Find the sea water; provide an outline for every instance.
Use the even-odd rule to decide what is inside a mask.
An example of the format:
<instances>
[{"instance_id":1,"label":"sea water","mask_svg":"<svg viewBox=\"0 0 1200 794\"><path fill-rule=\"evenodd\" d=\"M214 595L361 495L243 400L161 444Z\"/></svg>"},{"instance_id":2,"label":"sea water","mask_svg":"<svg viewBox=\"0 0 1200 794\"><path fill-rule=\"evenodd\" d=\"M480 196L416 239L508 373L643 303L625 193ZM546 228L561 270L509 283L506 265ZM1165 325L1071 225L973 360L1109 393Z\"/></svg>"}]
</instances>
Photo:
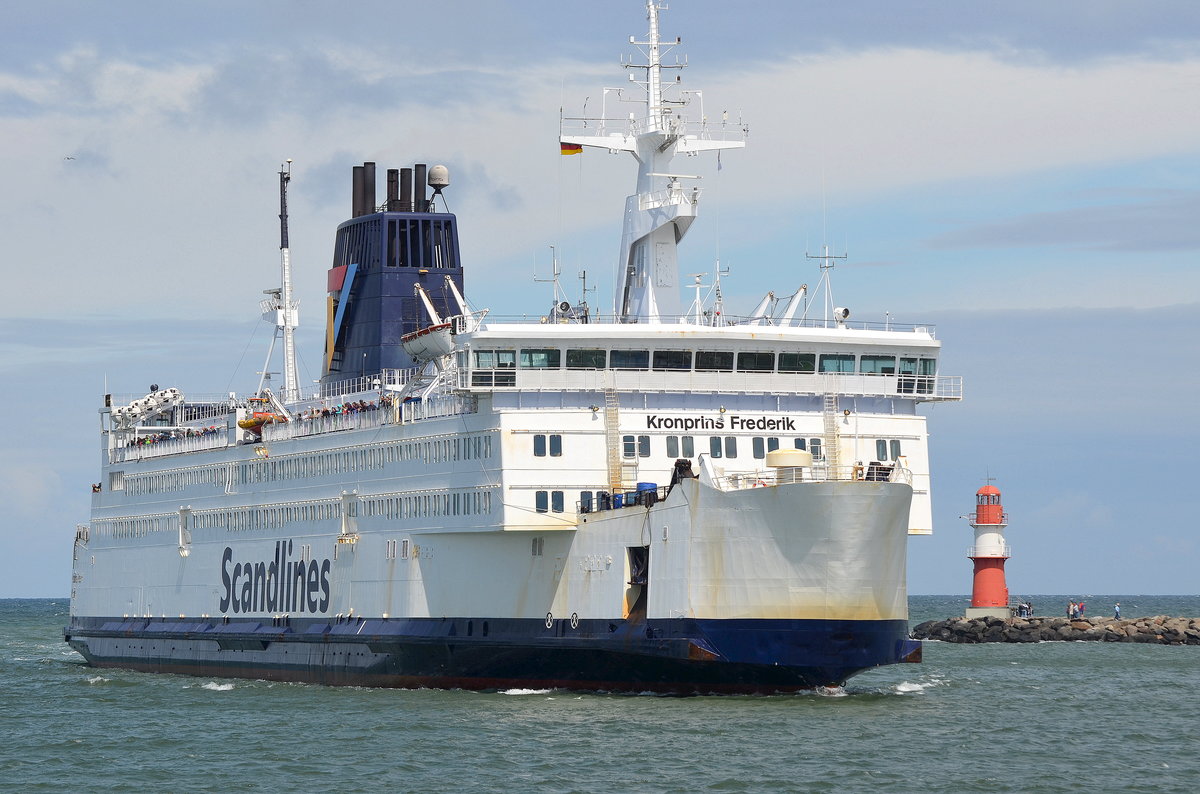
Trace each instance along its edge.
<instances>
[{"instance_id":1,"label":"sea water","mask_svg":"<svg viewBox=\"0 0 1200 794\"><path fill-rule=\"evenodd\" d=\"M545 791L1060 792L1194 792L1200 789L1200 750L1196 736L1200 706L1200 648L1095 642L963 645L926 642L924 664L888 666L856 676L844 689L782 696L655 697L521 689L493 692L340 688L91 669L61 641L68 605L62 600L0 600L0 789L16 791ZM1085 598L1089 615L1107 614L1119 599L1125 618L1153 614L1200 616L1200 597L1096 596ZM912 597L912 623L963 613L964 597ZM1064 614L1069 596L1033 596L1037 614Z\"/></svg>"}]
</instances>

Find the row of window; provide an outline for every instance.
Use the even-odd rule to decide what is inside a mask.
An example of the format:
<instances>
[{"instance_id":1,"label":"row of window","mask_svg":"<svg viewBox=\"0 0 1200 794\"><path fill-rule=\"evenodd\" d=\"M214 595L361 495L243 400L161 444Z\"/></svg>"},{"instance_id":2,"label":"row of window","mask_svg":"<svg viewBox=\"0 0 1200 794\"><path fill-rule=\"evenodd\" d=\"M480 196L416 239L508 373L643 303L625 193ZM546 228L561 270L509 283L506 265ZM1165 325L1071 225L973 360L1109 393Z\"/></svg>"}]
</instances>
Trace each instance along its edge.
<instances>
[{"instance_id":1,"label":"row of window","mask_svg":"<svg viewBox=\"0 0 1200 794\"><path fill-rule=\"evenodd\" d=\"M560 513L564 512L564 492L559 490L550 491L542 490L535 491L535 510L539 513L545 513L549 512Z\"/></svg>"},{"instance_id":2,"label":"row of window","mask_svg":"<svg viewBox=\"0 0 1200 794\"><path fill-rule=\"evenodd\" d=\"M559 434L534 434L533 439L534 457L544 457L548 454L553 457L557 457L562 455L562 436Z\"/></svg>"},{"instance_id":3,"label":"row of window","mask_svg":"<svg viewBox=\"0 0 1200 794\"><path fill-rule=\"evenodd\" d=\"M118 471L110 472L110 490L124 490L131 495L174 492L198 485L225 486L244 485L369 470L377 470L394 463L412 461L428 464L464 460L486 459L492 456L491 434L475 434L426 441L398 442L310 454L286 455L272 458L150 473L125 475Z\"/></svg>"},{"instance_id":4,"label":"row of window","mask_svg":"<svg viewBox=\"0 0 1200 794\"><path fill-rule=\"evenodd\" d=\"M811 353L759 351L624 350L617 349L586 348L565 350L566 369L608 369L712 372L851 373L883 375L933 376L936 371L936 359L879 354ZM564 351L556 348L475 350L475 370L536 369L561 369L564 361Z\"/></svg>"},{"instance_id":5,"label":"row of window","mask_svg":"<svg viewBox=\"0 0 1200 794\"><path fill-rule=\"evenodd\" d=\"M492 511L492 492L488 490L468 490L427 494L397 495L362 498L358 515L369 517L382 517L395 520L431 517L477 515L489 515Z\"/></svg>"},{"instance_id":6,"label":"row of window","mask_svg":"<svg viewBox=\"0 0 1200 794\"><path fill-rule=\"evenodd\" d=\"M410 543L409 539L390 539L385 542L385 559L409 559L410 555Z\"/></svg>"},{"instance_id":7,"label":"row of window","mask_svg":"<svg viewBox=\"0 0 1200 794\"><path fill-rule=\"evenodd\" d=\"M139 538L155 532L177 532L180 526L181 514L186 516L187 525L184 529L225 529L231 531L247 531L279 529L287 522L333 520L341 518L341 507L337 499L313 503L221 510L201 510L117 519L99 519L93 522L91 530L99 535L119 539Z\"/></svg>"},{"instance_id":8,"label":"row of window","mask_svg":"<svg viewBox=\"0 0 1200 794\"><path fill-rule=\"evenodd\" d=\"M738 435L709 435L708 440L708 456L715 458L738 458ZM696 439L690 435L666 435L666 454L668 458L696 458ZM625 435L622 439L622 456L628 458L650 458L650 435ZM750 452L758 462L767 457L767 453L780 449L781 439L757 436L750 439ZM814 459L822 461L822 439L818 438L792 438L792 449L811 451ZM879 439L875 444L879 461L888 461L888 440ZM900 456L900 440L892 439L892 460Z\"/></svg>"},{"instance_id":9,"label":"row of window","mask_svg":"<svg viewBox=\"0 0 1200 794\"><path fill-rule=\"evenodd\" d=\"M127 539L144 537L148 534L167 531L178 531L179 516L176 512L170 514L122 519L106 519L94 520L91 525L91 532L101 537L109 537L117 539Z\"/></svg>"},{"instance_id":10,"label":"row of window","mask_svg":"<svg viewBox=\"0 0 1200 794\"><path fill-rule=\"evenodd\" d=\"M185 515L186 529L225 529L231 531L277 530L293 522L327 521L341 519L343 510L342 500L327 500L318 502L225 510L202 510L118 519L99 519L92 525L97 535L123 539L143 537L150 533L178 530L181 515ZM449 492L365 497L357 502L349 501L346 505L349 516L380 517L396 520L431 517L477 515L489 515L493 508L492 491L473 489Z\"/></svg>"}]
</instances>

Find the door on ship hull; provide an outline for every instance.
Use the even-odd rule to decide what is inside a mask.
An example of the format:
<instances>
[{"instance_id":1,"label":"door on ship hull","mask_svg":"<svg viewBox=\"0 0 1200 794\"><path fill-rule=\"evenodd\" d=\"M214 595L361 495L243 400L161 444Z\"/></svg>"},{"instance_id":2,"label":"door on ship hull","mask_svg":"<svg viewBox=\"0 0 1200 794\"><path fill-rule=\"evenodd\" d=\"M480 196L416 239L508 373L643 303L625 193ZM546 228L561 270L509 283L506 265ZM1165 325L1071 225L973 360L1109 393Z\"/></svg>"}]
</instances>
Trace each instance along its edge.
<instances>
[{"instance_id":1,"label":"door on ship hull","mask_svg":"<svg viewBox=\"0 0 1200 794\"><path fill-rule=\"evenodd\" d=\"M644 546L627 547L626 563L627 583L624 598L623 617L628 620L645 620L646 610L648 594L649 564L649 546Z\"/></svg>"}]
</instances>

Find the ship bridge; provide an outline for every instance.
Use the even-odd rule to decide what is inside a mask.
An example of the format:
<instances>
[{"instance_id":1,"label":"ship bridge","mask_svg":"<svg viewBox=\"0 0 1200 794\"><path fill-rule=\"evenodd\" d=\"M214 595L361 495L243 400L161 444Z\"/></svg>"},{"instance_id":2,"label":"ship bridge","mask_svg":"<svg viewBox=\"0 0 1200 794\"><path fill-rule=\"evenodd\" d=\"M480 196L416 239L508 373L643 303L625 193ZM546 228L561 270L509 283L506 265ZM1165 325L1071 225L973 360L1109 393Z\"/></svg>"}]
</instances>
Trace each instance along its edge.
<instances>
[{"instance_id":1,"label":"ship bridge","mask_svg":"<svg viewBox=\"0 0 1200 794\"><path fill-rule=\"evenodd\" d=\"M839 394L929 402L962 399L962 377L937 374L939 345L931 326L877 327L863 322L852 328L843 323L825 325L816 320L806 327L657 325L588 322L554 325L491 322L476 331L457 335L456 370L458 389L473 392L500 390L561 392L615 390L633 392L749 393L791 395Z\"/></svg>"}]
</instances>

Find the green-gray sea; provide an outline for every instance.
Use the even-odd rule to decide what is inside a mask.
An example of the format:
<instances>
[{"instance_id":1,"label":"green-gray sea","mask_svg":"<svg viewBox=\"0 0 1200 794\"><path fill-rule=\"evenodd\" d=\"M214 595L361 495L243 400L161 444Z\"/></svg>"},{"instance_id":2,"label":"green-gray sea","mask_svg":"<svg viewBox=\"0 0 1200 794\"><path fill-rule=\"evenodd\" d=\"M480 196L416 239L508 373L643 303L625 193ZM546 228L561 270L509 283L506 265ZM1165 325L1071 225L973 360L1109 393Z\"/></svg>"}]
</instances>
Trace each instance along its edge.
<instances>
[{"instance_id":1,"label":"green-gray sea","mask_svg":"<svg viewBox=\"0 0 1200 794\"><path fill-rule=\"evenodd\" d=\"M657 697L542 691L476 692L337 688L90 669L60 639L67 617L66 600L0 600L0 790L89 792L362 791L734 792L749 791L850 792L1200 792L1200 648L1093 642L971 645L926 642L924 663L876 669L852 679L844 692L779 696ZM1200 616L1200 596L1085 596L1089 615L1109 614L1118 600L1124 617L1159 614ZM912 623L962 614L964 597L916 596L910 599ZM1069 596L1034 596L1037 615L1063 613Z\"/></svg>"}]
</instances>

